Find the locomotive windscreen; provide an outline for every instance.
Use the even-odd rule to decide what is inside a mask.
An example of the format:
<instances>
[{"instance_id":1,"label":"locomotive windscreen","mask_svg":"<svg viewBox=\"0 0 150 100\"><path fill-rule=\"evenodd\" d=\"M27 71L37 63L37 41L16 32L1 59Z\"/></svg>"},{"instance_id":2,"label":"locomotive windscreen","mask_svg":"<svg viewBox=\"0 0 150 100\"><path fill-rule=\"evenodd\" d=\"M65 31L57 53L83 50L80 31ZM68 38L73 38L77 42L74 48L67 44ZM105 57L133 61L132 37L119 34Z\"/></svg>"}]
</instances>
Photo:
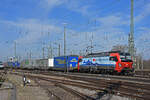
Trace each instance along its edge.
<instances>
[{"instance_id":1,"label":"locomotive windscreen","mask_svg":"<svg viewBox=\"0 0 150 100\"><path fill-rule=\"evenodd\" d=\"M122 62L132 62L132 59L130 54L128 53L120 53L120 58Z\"/></svg>"}]
</instances>

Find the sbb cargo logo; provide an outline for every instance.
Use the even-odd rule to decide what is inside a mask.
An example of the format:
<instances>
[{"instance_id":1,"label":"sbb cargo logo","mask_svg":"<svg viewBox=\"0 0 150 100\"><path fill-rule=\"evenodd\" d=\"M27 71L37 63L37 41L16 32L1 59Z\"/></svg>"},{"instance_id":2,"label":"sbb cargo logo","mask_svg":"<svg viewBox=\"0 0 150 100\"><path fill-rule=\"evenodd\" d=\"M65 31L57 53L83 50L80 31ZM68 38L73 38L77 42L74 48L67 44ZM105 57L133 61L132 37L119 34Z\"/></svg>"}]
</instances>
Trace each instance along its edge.
<instances>
[{"instance_id":1,"label":"sbb cargo logo","mask_svg":"<svg viewBox=\"0 0 150 100\"><path fill-rule=\"evenodd\" d=\"M70 62L77 62L77 59L73 58Z\"/></svg>"}]
</instances>

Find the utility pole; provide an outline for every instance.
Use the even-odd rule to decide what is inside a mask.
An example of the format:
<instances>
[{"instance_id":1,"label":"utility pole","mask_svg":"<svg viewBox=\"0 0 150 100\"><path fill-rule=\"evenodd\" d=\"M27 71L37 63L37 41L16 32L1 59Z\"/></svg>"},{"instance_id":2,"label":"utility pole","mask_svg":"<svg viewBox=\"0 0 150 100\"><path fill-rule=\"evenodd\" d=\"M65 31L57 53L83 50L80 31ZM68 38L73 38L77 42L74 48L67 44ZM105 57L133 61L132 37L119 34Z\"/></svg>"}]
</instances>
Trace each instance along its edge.
<instances>
[{"instance_id":1,"label":"utility pole","mask_svg":"<svg viewBox=\"0 0 150 100\"><path fill-rule=\"evenodd\" d=\"M60 52L61 46L62 45L58 44L58 56L60 56Z\"/></svg>"},{"instance_id":2,"label":"utility pole","mask_svg":"<svg viewBox=\"0 0 150 100\"><path fill-rule=\"evenodd\" d=\"M28 51L27 53L27 60L28 58Z\"/></svg>"},{"instance_id":3,"label":"utility pole","mask_svg":"<svg viewBox=\"0 0 150 100\"><path fill-rule=\"evenodd\" d=\"M45 53L44 52L45 48L43 46L42 50L43 56L43 60L45 57Z\"/></svg>"},{"instance_id":4,"label":"utility pole","mask_svg":"<svg viewBox=\"0 0 150 100\"><path fill-rule=\"evenodd\" d=\"M94 35L93 34L95 33L92 32L91 45L91 54L93 52L94 46L93 45ZM94 24L95 30L96 32L96 18L94 22L95 26Z\"/></svg>"},{"instance_id":5,"label":"utility pole","mask_svg":"<svg viewBox=\"0 0 150 100\"><path fill-rule=\"evenodd\" d=\"M134 45L135 47L134 42L134 0L131 0L131 13L130 22L131 20L130 25L130 33L128 38L129 52L130 53L133 60L133 67L135 67L135 49Z\"/></svg>"},{"instance_id":6,"label":"utility pole","mask_svg":"<svg viewBox=\"0 0 150 100\"><path fill-rule=\"evenodd\" d=\"M142 57L141 62L142 68L141 68L143 71L144 67L144 62Z\"/></svg>"},{"instance_id":7,"label":"utility pole","mask_svg":"<svg viewBox=\"0 0 150 100\"><path fill-rule=\"evenodd\" d=\"M50 45L48 45L48 58L50 58ZM50 38L50 33L48 28L48 38ZM50 44L50 41L49 42Z\"/></svg>"},{"instance_id":8,"label":"utility pole","mask_svg":"<svg viewBox=\"0 0 150 100\"><path fill-rule=\"evenodd\" d=\"M52 46L50 46L51 52L51 59L53 56L53 50Z\"/></svg>"},{"instance_id":9,"label":"utility pole","mask_svg":"<svg viewBox=\"0 0 150 100\"><path fill-rule=\"evenodd\" d=\"M64 24L64 57L66 54L66 24Z\"/></svg>"},{"instance_id":10,"label":"utility pole","mask_svg":"<svg viewBox=\"0 0 150 100\"><path fill-rule=\"evenodd\" d=\"M48 46L48 58L50 58L50 46Z\"/></svg>"},{"instance_id":11,"label":"utility pole","mask_svg":"<svg viewBox=\"0 0 150 100\"><path fill-rule=\"evenodd\" d=\"M71 55L73 55L73 50L70 51Z\"/></svg>"},{"instance_id":12,"label":"utility pole","mask_svg":"<svg viewBox=\"0 0 150 100\"><path fill-rule=\"evenodd\" d=\"M51 42L49 46L49 52L48 50L49 54L49 57L52 58L53 56L53 50Z\"/></svg>"},{"instance_id":13,"label":"utility pole","mask_svg":"<svg viewBox=\"0 0 150 100\"><path fill-rule=\"evenodd\" d=\"M92 55L93 45L93 34L92 32L91 44L91 53Z\"/></svg>"},{"instance_id":14,"label":"utility pole","mask_svg":"<svg viewBox=\"0 0 150 100\"><path fill-rule=\"evenodd\" d=\"M29 53L30 59L30 61L32 57L32 53L30 49L30 55Z\"/></svg>"},{"instance_id":15,"label":"utility pole","mask_svg":"<svg viewBox=\"0 0 150 100\"><path fill-rule=\"evenodd\" d=\"M29 62L31 65L32 66L33 66L32 59L31 61L32 55L31 49L29 52Z\"/></svg>"},{"instance_id":16,"label":"utility pole","mask_svg":"<svg viewBox=\"0 0 150 100\"><path fill-rule=\"evenodd\" d=\"M14 41L14 55L16 59L16 41Z\"/></svg>"},{"instance_id":17,"label":"utility pole","mask_svg":"<svg viewBox=\"0 0 150 100\"><path fill-rule=\"evenodd\" d=\"M66 56L66 23L64 23L64 56ZM67 61L65 61L65 66L67 70L67 74L68 72L68 70ZM69 57L65 58L68 59L68 58Z\"/></svg>"}]
</instances>

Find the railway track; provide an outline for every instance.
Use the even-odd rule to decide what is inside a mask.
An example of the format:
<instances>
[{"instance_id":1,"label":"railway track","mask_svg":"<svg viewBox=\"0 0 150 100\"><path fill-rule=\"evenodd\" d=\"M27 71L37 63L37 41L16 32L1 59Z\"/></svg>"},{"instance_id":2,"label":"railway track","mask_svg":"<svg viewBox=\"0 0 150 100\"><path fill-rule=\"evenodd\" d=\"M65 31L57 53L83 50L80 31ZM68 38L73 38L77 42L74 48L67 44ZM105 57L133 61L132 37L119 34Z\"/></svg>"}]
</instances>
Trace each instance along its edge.
<instances>
[{"instance_id":1,"label":"railway track","mask_svg":"<svg viewBox=\"0 0 150 100\"><path fill-rule=\"evenodd\" d=\"M91 73L93 74L87 73L83 73L73 72L69 72L69 73L77 75L79 74L80 75L93 76L97 76L97 77L101 76L108 77L108 76L113 78L114 77L118 78L116 77L130 78L134 78L132 77L137 78L149 78L150 80L150 70L146 70L142 71L144 70L139 71L141 70L136 70L134 75L132 76L119 75L115 75L103 74L97 74ZM31 70L16 70L21 72L25 72L29 73L27 72L32 73L52 73L50 72L57 73L63 73L65 72L51 71L45 71L35 70L37 71Z\"/></svg>"},{"instance_id":2,"label":"railway track","mask_svg":"<svg viewBox=\"0 0 150 100\"><path fill-rule=\"evenodd\" d=\"M80 82L76 82L68 80L64 80L66 81L59 79L51 78L36 76L26 76L32 79L36 79L35 78L39 80L44 80L45 81L54 83L56 87L59 87L65 90L66 91L68 91L68 93L72 93L71 94L76 96L82 100L96 100L94 98L90 97L89 96L84 94L72 89L67 87L68 86L63 86L66 85L70 85L77 86L82 88L95 89L99 89L97 87L87 86L92 84L84 84ZM62 100L58 95L53 92L49 90L48 90L50 94L54 94L57 99L58 100Z\"/></svg>"},{"instance_id":3,"label":"railway track","mask_svg":"<svg viewBox=\"0 0 150 100\"><path fill-rule=\"evenodd\" d=\"M32 78L34 77L31 78L30 76L31 79L35 81L38 85L39 86L46 90L48 94L49 98L51 95L53 98L54 99L55 98L56 100L60 100L62 99L53 92L49 90L48 86L44 86L44 85L40 83L38 78ZM54 96L55 97L53 97L53 96Z\"/></svg>"},{"instance_id":4,"label":"railway track","mask_svg":"<svg viewBox=\"0 0 150 100\"><path fill-rule=\"evenodd\" d=\"M17 96L16 95L16 85L9 81L8 81L10 85L11 83L11 85L6 87L2 87L0 88L0 92L3 91L8 91L6 92L11 91L10 99L11 98L10 100L16 100ZM3 84L4 84L4 83L3 82ZM5 82L5 84L6 84L6 83ZM7 84L8 86L8 83Z\"/></svg>"},{"instance_id":5,"label":"railway track","mask_svg":"<svg viewBox=\"0 0 150 100\"><path fill-rule=\"evenodd\" d=\"M91 78L87 78L83 77L82 78L77 76L78 77L74 76L74 77L71 76L70 78L79 80L79 79L94 83L95 83L95 85L101 86L101 88L103 87L104 89L104 86L106 91L111 93L118 94L118 93L122 95L129 96L142 99L147 100L148 100L150 93L150 84L144 82L143 84L143 82L139 82L124 80L117 80L109 79L111 80L106 79L94 78L96 79Z\"/></svg>"},{"instance_id":6,"label":"railway track","mask_svg":"<svg viewBox=\"0 0 150 100\"><path fill-rule=\"evenodd\" d=\"M139 83L143 82L146 83L150 83L150 78L145 78L137 77L127 76L123 76L109 75L95 74L81 73L70 73L56 72L39 72L39 74L48 75L61 76L68 77L66 76L78 77L76 76L81 77L93 78L98 79L105 79L112 80L110 79L117 80L128 81L137 82L141 82Z\"/></svg>"},{"instance_id":7,"label":"railway track","mask_svg":"<svg viewBox=\"0 0 150 100\"><path fill-rule=\"evenodd\" d=\"M58 94L53 91L49 90L49 86L45 86L45 84L40 84L42 83L38 82L40 80L45 81L50 83L54 83L56 87L62 88L63 89L69 93L71 93L71 94L76 96L78 99L76 100L95 100L95 99L85 94L81 93L77 91L67 87L68 86L63 86L66 85L71 85L80 87L85 88L94 89L98 89L98 88L90 86L91 87L87 86L90 84L84 84L82 83L81 85L81 82L76 82L68 80L65 81L60 79L50 78L37 75L31 76L33 75L27 75L25 76L31 79L37 81L35 82L39 84L38 85L45 89L45 91L46 89L48 93L51 97L51 95L55 96L55 99L58 100L67 100L65 99L64 99L58 96ZM20 74L15 74L18 75L22 75Z\"/></svg>"},{"instance_id":8,"label":"railway track","mask_svg":"<svg viewBox=\"0 0 150 100\"><path fill-rule=\"evenodd\" d=\"M98 94L112 94L121 96L125 96L134 98L144 100L149 100L150 96L150 84L147 83L149 82L141 82L131 81L124 79L125 80L117 79L103 78L99 78L91 76L90 77L88 76L75 75L65 74L60 73L58 74L51 73L47 74L47 73L43 75L43 73L39 74L31 74L32 77L36 77L43 80L53 82L57 84L62 84L75 86L83 88L87 88L93 90L101 90L102 92ZM56 78L52 78L52 76L58 77ZM67 79L62 79L65 77ZM36 76L34 75L38 75L38 77Z\"/></svg>"}]
</instances>

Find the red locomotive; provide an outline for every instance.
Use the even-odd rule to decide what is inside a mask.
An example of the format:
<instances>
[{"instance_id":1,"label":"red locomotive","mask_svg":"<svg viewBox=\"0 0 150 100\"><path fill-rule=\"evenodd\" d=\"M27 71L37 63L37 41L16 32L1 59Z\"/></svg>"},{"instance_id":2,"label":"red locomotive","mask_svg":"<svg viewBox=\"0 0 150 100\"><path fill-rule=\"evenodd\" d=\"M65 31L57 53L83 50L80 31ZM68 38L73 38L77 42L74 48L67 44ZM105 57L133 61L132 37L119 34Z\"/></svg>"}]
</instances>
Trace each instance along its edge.
<instances>
[{"instance_id":1,"label":"red locomotive","mask_svg":"<svg viewBox=\"0 0 150 100\"><path fill-rule=\"evenodd\" d=\"M86 71L102 73L115 73L124 74L128 74L132 72L133 72L133 66L132 68L133 62L129 53L127 53L116 51L113 51L109 52L95 53L89 54L83 57L79 57L78 70L81 71Z\"/></svg>"}]
</instances>

